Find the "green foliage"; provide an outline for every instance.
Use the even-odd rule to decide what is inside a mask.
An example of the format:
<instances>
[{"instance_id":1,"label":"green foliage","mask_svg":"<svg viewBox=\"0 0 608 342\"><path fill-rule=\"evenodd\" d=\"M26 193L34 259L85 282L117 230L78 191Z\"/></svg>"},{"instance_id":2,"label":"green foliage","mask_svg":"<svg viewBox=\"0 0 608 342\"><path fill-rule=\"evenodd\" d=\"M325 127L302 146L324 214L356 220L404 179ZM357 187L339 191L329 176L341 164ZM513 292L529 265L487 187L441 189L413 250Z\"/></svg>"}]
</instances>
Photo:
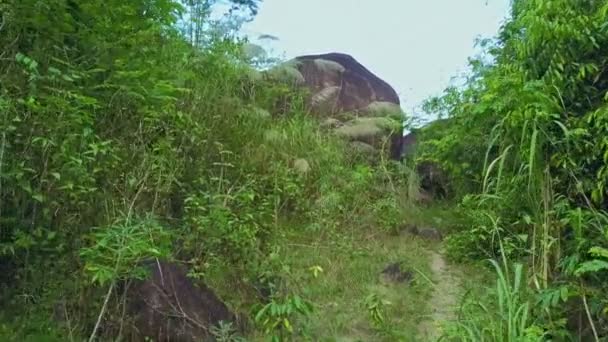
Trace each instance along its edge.
<instances>
[{"instance_id":1,"label":"green foliage","mask_svg":"<svg viewBox=\"0 0 608 342\"><path fill-rule=\"evenodd\" d=\"M232 323L227 323L221 322L216 326L210 327L210 332L217 342L245 342L246 340L238 336L234 327Z\"/></svg>"},{"instance_id":2,"label":"green foliage","mask_svg":"<svg viewBox=\"0 0 608 342\"><path fill-rule=\"evenodd\" d=\"M28 336L55 335L62 341L87 336L109 341L120 337L109 327L122 317L123 304L114 291L130 280L147 276L142 267L148 259L161 258L187 260L197 281L224 282L221 287L237 292L248 308L253 300L247 292L258 279L273 286L273 300L258 316L261 329L286 338L310 314L311 304L297 296L283 296L285 283L292 281L289 266L281 262L277 241L290 231L292 222L329 236L380 224L388 229L396 226L400 218L400 180L392 166L385 163L380 170L356 163L346 152L342 141L321 131L318 123L303 109L304 94L295 89L259 78L244 58L242 45L233 37L236 29L256 11L259 0L229 1L234 6L225 19L215 23L208 18L216 1L137 0L133 1L6 0L0 6L0 117L0 285L2 316L16 316L0 328L0 339L25 340ZM228 326L213 330L218 339L235 340ZM300 173L294 166L296 160L306 160L310 170ZM51 320L59 302L66 319ZM321 276L318 264L309 277Z\"/></svg>"},{"instance_id":3,"label":"green foliage","mask_svg":"<svg viewBox=\"0 0 608 342\"><path fill-rule=\"evenodd\" d=\"M447 340L470 341L503 341L507 342L542 341L547 334L542 327L535 324L535 320L531 313L529 294L525 285L525 275L523 271L523 265L519 264L513 265L512 276L509 272L508 264L501 265L491 259L497 277L495 290L491 299L485 302L477 299L468 299L462 306L459 320L457 324L449 329L446 335Z\"/></svg>"},{"instance_id":4,"label":"green foliage","mask_svg":"<svg viewBox=\"0 0 608 342\"><path fill-rule=\"evenodd\" d=\"M504 199L491 196L481 195L467 195L461 200L458 210L463 213L466 224L458 229L446 238L446 248L450 257L461 261L466 258L473 259L499 258L502 252L510 258L516 258L528 255L527 246L528 235L524 232L519 232L515 227L505 227L502 221L506 215L499 215L495 210L495 201L500 201Z\"/></svg>"},{"instance_id":5,"label":"green foliage","mask_svg":"<svg viewBox=\"0 0 608 342\"><path fill-rule=\"evenodd\" d=\"M236 262L250 260L255 260L259 242L258 238L272 228L263 226L272 222L271 218L273 213L273 204L272 199L260 198L253 184L251 184L224 194L220 192L201 191L197 194L193 194L185 199L185 218L191 228L186 241L188 249L197 250L197 245L205 244L205 248L200 250L211 257L216 256L222 256Z\"/></svg>"},{"instance_id":6,"label":"green foliage","mask_svg":"<svg viewBox=\"0 0 608 342\"><path fill-rule=\"evenodd\" d=\"M381 299L377 293L372 293L366 297L364 301L364 306L368 313L370 319L373 325L378 328L382 327L386 323L385 318L385 306L392 304L385 300Z\"/></svg>"},{"instance_id":7,"label":"green foliage","mask_svg":"<svg viewBox=\"0 0 608 342\"><path fill-rule=\"evenodd\" d=\"M153 219L147 218L142 220L132 219L125 219L106 227L101 227L92 231L89 246L82 249L80 255L84 262L84 271L89 274L92 282L103 286L111 282L135 278L143 279L146 274L142 262L148 259L165 258L169 256L171 248L171 234Z\"/></svg>"},{"instance_id":8,"label":"green foliage","mask_svg":"<svg viewBox=\"0 0 608 342\"><path fill-rule=\"evenodd\" d=\"M466 194L462 208L471 220L470 225L448 239L448 246L456 257L495 257L500 242L509 258L527 258L530 281L542 294L553 286L560 289L564 282L575 288L592 288L587 319L597 339L608 329L598 309L606 304L601 292L605 290L606 266L602 252L606 247L605 225L607 160L606 135L606 93L608 89L606 50L608 35L606 24L608 3L604 1L513 1L511 18L503 25L497 38L484 46L486 54L471 62L472 72L465 87L448 89L443 97L429 100L426 105L427 111L449 116L445 121L424 129L422 156L440 161L454 178L461 198ZM539 315L554 318L552 314L563 315L563 311L553 308L546 311L534 311Z\"/></svg>"},{"instance_id":9,"label":"green foliage","mask_svg":"<svg viewBox=\"0 0 608 342\"><path fill-rule=\"evenodd\" d=\"M399 205L393 196L387 196L387 197L379 199L373 203L373 212L377 217L379 222L379 226L388 231L394 233L398 231L402 223L402 213L401 209Z\"/></svg>"},{"instance_id":10,"label":"green foliage","mask_svg":"<svg viewBox=\"0 0 608 342\"><path fill-rule=\"evenodd\" d=\"M266 162L284 152L278 149L258 160L250 149L261 145L263 133L270 123L248 115L258 109L271 110L274 87L249 83L242 77L249 69L241 59L241 45L219 34L210 34L202 49L194 49L176 27L197 0L184 5L177 1L24 1L9 0L0 5L1 42L2 46L0 72L0 243L2 298L35 298L37 309L46 310L47 318L60 295L70 297L67 307L77 333L88 336L99 297L90 295L108 287L105 302L110 298L115 283L142 276L141 262L148 258L185 256L213 257L223 263L255 262L260 257L277 216L286 212L289 205L303 208L303 180L288 170L290 157L281 155L280 161ZM20 301L3 301L3 307L16 309L25 323L33 310L19 310ZM84 282L69 276L83 272L93 281ZM212 31L204 16L199 16L202 31ZM255 10L258 1L234 1ZM308 134L311 123L303 130Z\"/></svg>"},{"instance_id":11,"label":"green foliage","mask_svg":"<svg viewBox=\"0 0 608 342\"><path fill-rule=\"evenodd\" d=\"M273 299L267 304L256 310L255 317L255 322L261 326L265 333L269 336L271 341L284 341L287 337L296 333L294 326L295 320L308 317L313 312L313 307L311 303L296 295L289 295L282 298L277 298Z\"/></svg>"}]
</instances>

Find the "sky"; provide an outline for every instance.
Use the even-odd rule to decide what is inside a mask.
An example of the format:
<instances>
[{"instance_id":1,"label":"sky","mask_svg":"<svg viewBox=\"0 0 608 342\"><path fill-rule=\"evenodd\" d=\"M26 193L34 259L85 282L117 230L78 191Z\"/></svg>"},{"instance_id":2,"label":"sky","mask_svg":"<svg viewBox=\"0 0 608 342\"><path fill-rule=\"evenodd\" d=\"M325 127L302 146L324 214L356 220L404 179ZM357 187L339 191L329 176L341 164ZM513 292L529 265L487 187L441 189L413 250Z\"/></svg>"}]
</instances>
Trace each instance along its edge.
<instances>
[{"instance_id":1,"label":"sky","mask_svg":"<svg viewBox=\"0 0 608 342\"><path fill-rule=\"evenodd\" d=\"M475 38L490 38L495 36L509 11L510 0L263 0L257 16L242 29L252 42L264 46L273 54L289 59L301 55L331 52L340 52L350 54L362 64L394 87L401 99L402 107L406 113L420 115L419 107L426 98L440 94L450 83L453 77L466 71L468 57L474 56L479 50L475 48ZM256 39L264 33L279 38L274 41Z\"/></svg>"}]
</instances>

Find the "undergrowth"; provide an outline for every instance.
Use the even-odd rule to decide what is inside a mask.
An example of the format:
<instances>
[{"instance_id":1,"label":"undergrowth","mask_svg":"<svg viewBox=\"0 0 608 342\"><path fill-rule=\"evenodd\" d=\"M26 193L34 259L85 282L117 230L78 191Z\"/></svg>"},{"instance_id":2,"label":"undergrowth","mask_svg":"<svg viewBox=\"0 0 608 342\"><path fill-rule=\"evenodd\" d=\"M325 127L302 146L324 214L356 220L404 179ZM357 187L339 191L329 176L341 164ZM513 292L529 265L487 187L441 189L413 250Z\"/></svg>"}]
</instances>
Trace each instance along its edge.
<instances>
[{"instance_id":1,"label":"undergrowth","mask_svg":"<svg viewBox=\"0 0 608 342\"><path fill-rule=\"evenodd\" d=\"M291 234L316 235L331 240L344 265L349 263L341 253L368 253L351 247L371 231L396 232L404 217L399 205L415 197L416 181L411 172L385 159L377 169L359 162L363 158L346 149L343 142L321 131L318 123L304 108L302 94L290 87L261 79L243 54L241 42L233 38L233 28L243 18L234 15L216 26L208 19L210 1L123 1L9 0L0 4L0 133L0 307L0 339L20 341L41 338L63 340L110 340L122 337L131 322L125 317L126 297L117 290L130 281L148 276L142 267L144 260L158 258L186 264L193 280L215 286L231 308L262 333L275 339L300 338L307 334L307 321L328 298L294 285L303 272L291 272L290 267L303 267L320 280L333 269L322 260L303 265L281 261L283 244ZM239 340L236 327L224 325L211 329L218 340ZM257 1L232 1L235 15L249 9L255 12ZM293 165L302 159L310 166L304 173ZM264 290L267 303L260 305L260 289ZM363 313L365 309L358 305L350 309ZM388 260L376 260L375 268ZM334 282L328 288L338 291ZM372 272L365 279L372 282Z\"/></svg>"},{"instance_id":2,"label":"undergrowth","mask_svg":"<svg viewBox=\"0 0 608 342\"><path fill-rule=\"evenodd\" d=\"M471 72L464 87L447 89L443 96L429 100L425 108L431 113L442 115L443 119L420 130L424 141L419 158L435 160L449 171L461 212L469 224L459 226L446 242L448 254L458 260L502 259L503 254L510 262L497 269L499 280L492 307L482 307L479 303L467 304L460 332L467 331L470 340L512 341L529 340L563 340L598 341L606 339L608 328L606 317L606 246L606 147L603 138L606 134L606 53L608 3L604 1L513 1L511 13L496 38L482 41L483 54L471 60ZM507 312L495 307L515 294L527 294L517 304L517 309ZM505 282L510 268L520 283ZM501 320L513 323L517 330L499 326ZM522 263L522 267L511 268L511 263ZM473 305L479 308L474 315L470 309Z\"/></svg>"}]
</instances>

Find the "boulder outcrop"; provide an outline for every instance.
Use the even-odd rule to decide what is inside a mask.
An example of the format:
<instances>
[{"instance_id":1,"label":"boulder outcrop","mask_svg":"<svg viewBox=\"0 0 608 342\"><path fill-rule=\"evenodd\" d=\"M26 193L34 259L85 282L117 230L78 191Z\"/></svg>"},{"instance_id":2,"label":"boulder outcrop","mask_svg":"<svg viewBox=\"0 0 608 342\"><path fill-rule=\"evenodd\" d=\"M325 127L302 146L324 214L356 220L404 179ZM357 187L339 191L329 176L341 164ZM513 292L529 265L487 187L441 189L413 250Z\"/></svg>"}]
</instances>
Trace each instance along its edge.
<instances>
[{"instance_id":1,"label":"boulder outcrop","mask_svg":"<svg viewBox=\"0 0 608 342\"><path fill-rule=\"evenodd\" d=\"M137 280L129 289L129 302L128 309L129 313L134 319L134 326L130 337L131 341L177 341L190 342L206 340L210 338L210 329L221 322L228 323L235 323L236 317L212 290L202 285L196 285L187 275L185 270L177 264L163 261L150 261L146 265L150 272L150 277L144 280Z\"/></svg>"},{"instance_id":2,"label":"boulder outcrop","mask_svg":"<svg viewBox=\"0 0 608 342\"><path fill-rule=\"evenodd\" d=\"M401 154L403 113L400 107L400 101L397 93L390 85L367 69L350 55L338 53L301 56L280 65L266 72L267 78L306 89L309 94L307 101L311 113L321 119L324 127L353 144L363 143L386 152L392 159L399 159Z\"/></svg>"}]
</instances>

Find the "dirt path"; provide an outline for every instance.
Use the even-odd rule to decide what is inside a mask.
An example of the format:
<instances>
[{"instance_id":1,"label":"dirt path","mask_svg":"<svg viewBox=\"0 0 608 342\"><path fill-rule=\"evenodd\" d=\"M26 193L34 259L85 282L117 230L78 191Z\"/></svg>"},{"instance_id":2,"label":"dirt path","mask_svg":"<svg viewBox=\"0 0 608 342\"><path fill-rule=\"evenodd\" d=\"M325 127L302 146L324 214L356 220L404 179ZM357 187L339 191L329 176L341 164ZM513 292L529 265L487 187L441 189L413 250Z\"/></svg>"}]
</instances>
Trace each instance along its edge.
<instances>
[{"instance_id":1,"label":"dirt path","mask_svg":"<svg viewBox=\"0 0 608 342\"><path fill-rule=\"evenodd\" d=\"M444 258L439 252L431 251L431 262L432 278L435 285L433 293L428 303L431 312L428 318L420 324L418 333L421 341L435 341L442 335L441 326L442 323L455 319L455 315L458 303L458 300L461 289L461 284L459 278L447 266Z\"/></svg>"}]
</instances>

